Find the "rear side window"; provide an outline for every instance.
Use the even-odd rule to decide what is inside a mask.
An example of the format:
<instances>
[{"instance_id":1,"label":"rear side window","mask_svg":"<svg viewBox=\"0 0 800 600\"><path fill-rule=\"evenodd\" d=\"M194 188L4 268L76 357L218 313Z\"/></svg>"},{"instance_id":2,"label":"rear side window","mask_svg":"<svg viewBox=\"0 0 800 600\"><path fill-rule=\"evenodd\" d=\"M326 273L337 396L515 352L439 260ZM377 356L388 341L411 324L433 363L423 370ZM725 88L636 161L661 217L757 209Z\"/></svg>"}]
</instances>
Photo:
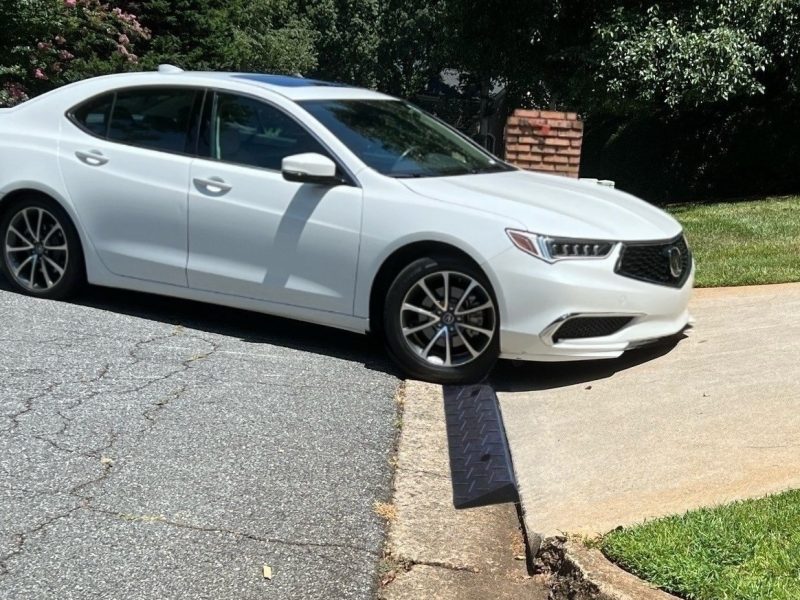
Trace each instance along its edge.
<instances>
[{"instance_id":1,"label":"rear side window","mask_svg":"<svg viewBox=\"0 0 800 600\"><path fill-rule=\"evenodd\" d=\"M158 88L120 91L116 95L108 130L108 140L150 149L179 153L193 153L194 141L190 139L190 132L194 107L201 93L192 89L182 88Z\"/></svg>"},{"instance_id":2,"label":"rear side window","mask_svg":"<svg viewBox=\"0 0 800 600\"><path fill-rule=\"evenodd\" d=\"M114 94L112 93L93 99L76 109L72 115L73 119L84 129L88 132L101 137L105 137L108 129L108 123L114 99Z\"/></svg>"}]
</instances>

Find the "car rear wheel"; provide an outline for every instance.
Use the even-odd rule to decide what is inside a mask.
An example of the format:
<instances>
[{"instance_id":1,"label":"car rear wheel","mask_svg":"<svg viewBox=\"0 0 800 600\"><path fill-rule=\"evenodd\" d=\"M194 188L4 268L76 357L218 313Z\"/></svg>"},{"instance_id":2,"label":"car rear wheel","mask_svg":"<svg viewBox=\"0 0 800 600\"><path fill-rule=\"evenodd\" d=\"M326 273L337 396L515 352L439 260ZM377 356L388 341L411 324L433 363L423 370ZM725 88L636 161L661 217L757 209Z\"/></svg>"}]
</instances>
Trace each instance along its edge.
<instances>
[{"instance_id":1,"label":"car rear wheel","mask_svg":"<svg viewBox=\"0 0 800 600\"><path fill-rule=\"evenodd\" d=\"M384 331L389 351L406 373L415 378L444 384L477 382L485 378L499 356L499 321L496 301L490 285L481 271L466 260L448 257L430 257L414 261L398 274L388 291L384 315Z\"/></svg>"},{"instance_id":2,"label":"car rear wheel","mask_svg":"<svg viewBox=\"0 0 800 600\"><path fill-rule=\"evenodd\" d=\"M16 291L34 296L52 299L61 299L74 293L83 282L83 259L79 238L71 221L63 209L54 202L38 197L31 197L17 201L5 211L0 223L0 233L3 245L1 269Z\"/></svg>"}]
</instances>

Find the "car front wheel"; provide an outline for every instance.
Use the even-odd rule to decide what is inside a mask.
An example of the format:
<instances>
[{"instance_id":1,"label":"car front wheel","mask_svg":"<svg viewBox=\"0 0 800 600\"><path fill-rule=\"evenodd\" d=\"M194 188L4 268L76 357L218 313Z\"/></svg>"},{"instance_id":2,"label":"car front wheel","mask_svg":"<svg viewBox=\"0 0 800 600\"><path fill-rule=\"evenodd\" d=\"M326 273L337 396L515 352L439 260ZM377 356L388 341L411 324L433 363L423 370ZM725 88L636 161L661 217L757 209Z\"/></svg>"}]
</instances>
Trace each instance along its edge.
<instances>
[{"instance_id":1,"label":"car front wheel","mask_svg":"<svg viewBox=\"0 0 800 600\"><path fill-rule=\"evenodd\" d=\"M384 331L389 351L407 374L415 378L446 384L477 382L485 378L499 356L499 320L496 300L490 285L481 271L466 260L449 257L430 257L416 260L399 273L389 288L385 304Z\"/></svg>"}]
</instances>

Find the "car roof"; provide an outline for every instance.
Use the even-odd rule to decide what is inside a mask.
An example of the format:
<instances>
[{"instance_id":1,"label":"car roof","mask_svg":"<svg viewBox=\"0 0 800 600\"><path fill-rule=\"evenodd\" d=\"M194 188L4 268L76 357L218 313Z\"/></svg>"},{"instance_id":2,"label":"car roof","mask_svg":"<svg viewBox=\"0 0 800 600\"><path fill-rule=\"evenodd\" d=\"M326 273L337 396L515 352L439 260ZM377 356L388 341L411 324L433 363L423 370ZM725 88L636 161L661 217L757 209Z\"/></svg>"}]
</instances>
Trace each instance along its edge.
<instances>
[{"instance_id":1,"label":"car roof","mask_svg":"<svg viewBox=\"0 0 800 600\"><path fill-rule=\"evenodd\" d=\"M216 72L182 71L174 67L169 68L155 72L140 72L119 74L109 76L121 83L126 82L134 84L154 84L160 81L173 83L177 81L195 84L199 86L216 86L225 80L267 89L295 101L320 99L393 99L392 97L372 90L350 86L345 84L309 79L299 76L292 76L276 74L236 72Z\"/></svg>"}]
</instances>

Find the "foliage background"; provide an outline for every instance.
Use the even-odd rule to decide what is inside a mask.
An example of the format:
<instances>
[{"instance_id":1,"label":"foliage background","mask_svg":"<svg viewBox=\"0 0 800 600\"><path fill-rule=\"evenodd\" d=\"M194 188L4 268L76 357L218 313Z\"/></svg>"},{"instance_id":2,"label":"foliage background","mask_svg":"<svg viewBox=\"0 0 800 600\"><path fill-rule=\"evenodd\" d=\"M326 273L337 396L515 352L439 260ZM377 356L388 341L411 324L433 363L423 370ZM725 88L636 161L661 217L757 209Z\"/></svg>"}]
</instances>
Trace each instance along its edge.
<instances>
[{"instance_id":1,"label":"foliage background","mask_svg":"<svg viewBox=\"0 0 800 600\"><path fill-rule=\"evenodd\" d=\"M412 99L444 89L438 74L449 68L460 74L460 83L447 91L443 113L456 123L475 122L493 110L490 90L505 87L508 107L531 106L577 110L587 122L582 175L616 179L618 186L657 202L719 198L800 191L798 101L800 74L800 0L667 0L655 3L634 0L228 0L0 0L0 105L10 105L57 86L93 75L136 69L152 69L162 61L191 69L223 69L297 73L372 87Z\"/></svg>"}]
</instances>

